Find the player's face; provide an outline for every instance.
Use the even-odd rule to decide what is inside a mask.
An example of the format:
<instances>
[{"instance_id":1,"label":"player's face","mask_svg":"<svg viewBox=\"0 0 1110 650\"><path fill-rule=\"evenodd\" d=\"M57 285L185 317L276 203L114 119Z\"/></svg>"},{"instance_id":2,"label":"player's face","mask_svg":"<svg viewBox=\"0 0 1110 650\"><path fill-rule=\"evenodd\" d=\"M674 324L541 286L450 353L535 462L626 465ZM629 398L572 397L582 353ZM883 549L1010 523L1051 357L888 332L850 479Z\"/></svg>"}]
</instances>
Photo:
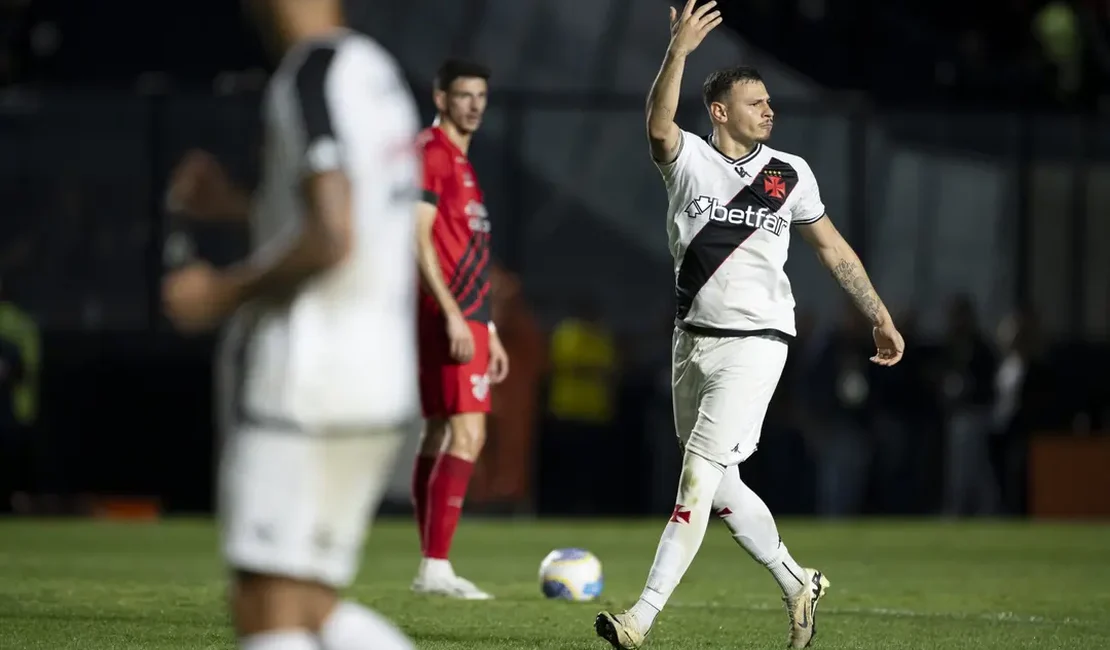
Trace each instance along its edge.
<instances>
[{"instance_id":1,"label":"player's face","mask_svg":"<svg viewBox=\"0 0 1110 650\"><path fill-rule=\"evenodd\" d=\"M773 125L774 112L771 108L769 95L764 84L757 81L736 82L725 101L726 117L725 127L731 137L740 141L763 142L770 138Z\"/></svg>"},{"instance_id":2,"label":"player's face","mask_svg":"<svg viewBox=\"0 0 1110 650\"><path fill-rule=\"evenodd\" d=\"M462 132L467 134L475 132L479 127L487 105L488 84L485 79L474 77L463 77L453 81L447 91L436 91L435 101L439 112L449 120Z\"/></svg>"}]
</instances>

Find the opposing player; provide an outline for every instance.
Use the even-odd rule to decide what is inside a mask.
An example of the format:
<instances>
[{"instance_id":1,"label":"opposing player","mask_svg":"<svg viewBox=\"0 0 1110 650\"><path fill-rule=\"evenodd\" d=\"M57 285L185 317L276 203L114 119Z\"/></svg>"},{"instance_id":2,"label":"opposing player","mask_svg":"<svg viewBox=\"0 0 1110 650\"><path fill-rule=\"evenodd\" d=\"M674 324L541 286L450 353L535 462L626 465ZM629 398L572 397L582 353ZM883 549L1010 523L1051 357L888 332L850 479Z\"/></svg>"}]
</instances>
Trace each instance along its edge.
<instances>
[{"instance_id":1,"label":"opposing player","mask_svg":"<svg viewBox=\"0 0 1110 650\"><path fill-rule=\"evenodd\" d=\"M433 97L438 114L434 125L421 133L418 142L423 153L423 198L418 207L418 266L423 288L418 315L421 401L426 424L413 472L412 493L423 558L412 586L413 591L479 601L492 597L471 582L456 575L448 557L473 468L485 442L487 414L490 410L490 385L501 382L509 372L508 359L492 322L489 297L490 223L476 175L466 155L472 136L480 125L487 102L489 70L478 64L459 60L447 60L436 75Z\"/></svg>"},{"instance_id":2,"label":"opposing player","mask_svg":"<svg viewBox=\"0 0 1110 650\"><path fill-rule=\"evenodd\" d=\"M871 323L878 351L871 361L887 367L900 361L905 344L854 253L826 216L815 177L803 158L767 147L774 116L767 91L755 69L740 66L715 72L705 81L703 95L714 128L705 139L680 129L674 122L685 58L722 21L713 1L697 7L689 0L679 15L671 8L671 44L648 99L647 128L651 153L667 188L669 200L668 236L676 273L677 320L673 343L672 387L676 430L685 451L675 507L664 531L642 595L630 610L620 614L600 613L594 623L597 633L617 648L638 648L696 555L713 512L722 519L740 546L768 569L782 590L790 622L789 644L797 649L808 645L816 633L816 608L829 583L820 571L800 566L790 555L764 502L742 482L737 467L756 450L764 417L787 357L787 342L795 333L793 296L785 271L791 225L797 228Z\"/></svg>"},{"instance_id":3,"label":"opposing player","mask_svg":"<svg viewBox=\"0 0 1110 650\"><path fill-rule=\"evenodd\" d=\"M212 329L234 313L224 363L242 360L240 372L223 367L224 445L218 476L223 555L232 573L230 610L241 648L252 650L393 650L413 647L401 633L373 612L336 594L354 578L368 521L375 512L402 440L399 426L416 412L415 274L410 254L419 181L419 163L413 142L420 126L415 104L394 60L377 43L344 27L339 0L251 0L251 8L283 56L264 97L265 143L264 176L249 215L254 254L241 264L220 271L195 262L169 275L163 288L166 312L179 329L188 333Z\"/></svg>"}]
</instances>

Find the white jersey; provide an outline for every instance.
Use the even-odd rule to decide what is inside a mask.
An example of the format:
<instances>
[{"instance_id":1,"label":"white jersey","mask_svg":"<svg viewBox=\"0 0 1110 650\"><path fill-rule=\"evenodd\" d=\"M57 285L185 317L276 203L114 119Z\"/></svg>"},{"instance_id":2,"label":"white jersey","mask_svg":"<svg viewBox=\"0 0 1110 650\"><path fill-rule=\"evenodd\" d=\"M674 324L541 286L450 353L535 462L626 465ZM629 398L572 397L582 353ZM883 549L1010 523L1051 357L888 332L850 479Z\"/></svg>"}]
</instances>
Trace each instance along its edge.
<instances>
[{"instance_id":1,"label":"white jersey","mask_svg":"<svg viewBox=\"0 0 1110 650\"><path fill-rule=\"evenodd\" d=\"M246 306L238 320L246 328L241 392L234 417L270 428L277 427L314 432L337 425L395 424L415 415L417 406L415 321L417 277L412 255L415 204L419 196L420 166L415 144L420 122L415 103L394 59L374 41L354 31L341 30L327 38L300 43L286 54L264 94L264 174L254 202L250 223L255 256L280 254L299 230L304 217L303 180L314 174L341 169L349 179L352 205L353 247L349 257L339 266L309 281L289 303L275 308Z\"/></svg>"},{"instance_id":2,"label":"white jersey","mask_svg":"<svg viewBox=\"0 0 1110 650\"><path fill-rule=\"evenodd\" d=\"M692 330L727 336L776 331L791 336L795 335L794 300L784 266L787 259L791 225L814 223L823 217L825 212L815 177L803 158L760 144L740 160L727 157L706 139L682 130L676 160L667 164L656 163L665 180L669 201L667 230L676 278L677 320Z\"/></svg>"}]
</instances>

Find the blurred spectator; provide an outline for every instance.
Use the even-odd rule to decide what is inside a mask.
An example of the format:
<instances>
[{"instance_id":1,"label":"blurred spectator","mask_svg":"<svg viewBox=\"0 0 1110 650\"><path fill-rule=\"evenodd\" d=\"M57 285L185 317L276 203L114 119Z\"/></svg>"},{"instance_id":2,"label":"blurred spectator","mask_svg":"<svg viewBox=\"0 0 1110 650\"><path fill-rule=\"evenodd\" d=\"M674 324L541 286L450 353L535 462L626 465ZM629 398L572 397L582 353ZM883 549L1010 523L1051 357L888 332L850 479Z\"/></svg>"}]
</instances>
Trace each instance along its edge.
<instances>
[{"instance_id":1,"label":"blurred spectator","mask_svg":"<svg viewBox=\"0 0 1110 650\"><path fill-rule=\"evenodd\" d=\"M796 317L796 336L790 344L790 350L777 388L769 404L765 422L778 427L789 428L802 426L805 421L803 413L804 407L803 400L798 399L797 384L804 379L805 369L813 353L811 349L817 324L815 314L810 310L798 309Z\"/></svg>"},{"instance_id":2,"label":"blurred spectator","mask_svg":"<svg viewBox=\"0 0 1110 650\"><path fill-rule=\"evenodd\" d=\"M618 443L614 438L614 420L617 410L618 353L614 336L601 319L601 314L592 300L582 299L574 314L558 322L551 336L550 351L550 376L545 425L541 434L539 499L544 510L566 514L598 511L599 479L612 470L610 460L618 455ZM562 475L567 472L575 472L575 480L567 481Z\"/></svg>"},{"instance_id":3,"label":"blurred spectator","mask_svg":"<svg viewBox=\"0 0 1110 650\"><path fill-rule=\"evenodd\" d=\"M873 391L869 358L875 354L870 325L854 306L847 305L839 325L829 333L817 356L809 377L808 400L808 414L812 419L807 435L817 463L817 511L824 516L847 516L861 514L864 502L868 468L874 450L870 432L873 421Z\"/></svg>"},{"instance_id":4,"label":"blurred spectator","mask_svg":"<svg viewBox=\"0 0 1110 650\"><path fill-rule=\"evenodd\" d=\"M4 510L10 505L12 496L17 492L32 488L29 468L35 466L31 457L33 426L37 418L39 377L41 350L39 329L33 319L13 302L6 299L3 292L3 281L0 277L0 499L0 510Z\"/></svg>"},{"instance_id":5,"label":"blurred spectator","mask_svg":"<svg viewBox=\"0 0 1110 650\"><path fill-rule=\"evenodd\" d=\"M1110 95L1110 0L1086 0L1076 8L1080 18L1079 22L1084 41L1087 45L1086 59L1089 64L1089 83L1094 90L1095 105L1103 108L1102 104Z\"/></svg>"},{"instance_id":6,"label":"blurred spectator","mask_svg":"<svg viewBox=\"0 0 1110 650\"><path fill-rule=\"evenodd\" d=\"M807 447L809 443L807 433L820 424L810 413L805 394L814 357L825 342L817 335L818 320L814 310L801 306L796 312L796 336L789 344L789 352L777 387L769 404L756 454L741 467L742 476L747 484L762 495L772 511L782 513L812 512L815 477L810 469L813 459ZM781 471L785 467L806 467L801 477L795 472Z\"/></svg>"},{"instance_id":7,"label":"blurred spectator","mask_svg":"<svg viewBox=\"0 0 1110 650\"><path fill-rule=\"evenodd\" d=\"M1110 365L1110 284L1108 284L1105 298L1103 302L1105 311L1103 323L1103 334L1100 349L1096 357L1092 361L1093 388L1091 397L1093 417L1093 425L1097 430L1106 435L1110 435L1110 373L1106 372Z\"/></svg>"},{"instance_id":8,"label":"blurred spectator","mask_svg":"<svg viewBox=\"0 0 1110 650\"><path fill-rule=\"evenodd\" d=\"M642 479L634 482L641 486L638 492L639 510L644 513L669 511L674 505L674 486L678 479L681 467L682 451L675 430L671 391L672 381L672 344L675 327L675 307L669 303L654 313L649 322L654 325L646 330L640 354L634 358L635 366L625 368L626 411L639 425L642 437L638 465L643 473Z\"/></svg>"},{"instance_id":9,"label":"blurred spectator","mask_svg":"<svg viewBox=\"0 0 1110 650\"><path fill-rule=\"evenodd\" d=\"M944 513L953 516L968 514L990 514L997 508L997 491L989 454L990 410L994 402L994 373L997 366L992 348L978 325L974 306L969 296L960 294L951 300L948 311L948 328L941 353L940 396L944 408L946 436Z\"/></svg>"},{"instance_id":10,"label":"blurred spectator","mask_svg":"<svg viewBox=\"0 0 1110 650\"><path fill-rule=\"evenodd\" d=\"M492 387L492 411L489 417L489 435L471 483L469 497L477 501L516 506L528 501L532 487L529 483L531 461L534 456L534 431L538 416L538 395L546 362L546 340L525 298L518 278L499 266L493 266L491 274L493 318L501 341L509 355L510 371L508 380Z\"/></svg>"},{"instance_id":11,"label":"blurred spectator","mask_svg":"<svg viewBox=\"0 0 1110 650\"><path fill-rule=\"evenodd\" d=\"M926 442L936 436L937 429L936 404L927 385L926 362L928 357L915 313L910 312L895 318L906 341L905 356L899 364L890 368L872 368L874 391L874 410L873 435L875 447L872 481L875 510L880 513L921 512L925 507L926 468L929 457Z\"/></svg>"},{"instance_id":12,"label":"blurred spectator","mask_svg":"<svg viewBox=\"0 0 1110 650\"><path fill-rule=\"evenodd\" d=\"M1083 80L1083 39L1079 25L1079 18L1071 2L1063 0L1050 0L1036 12L1033 18L1033 31L1053 72L1054 82L1054 90L1058 97L1067 100L1073 98L1079 93Z\"/></svg>"},{"instance_id":13,"label":"blurred spectator","mask_svg":"<svg viewBox=\"0 0 1110 650\"><path fill-rule=\"evenodd\" d=\"M997 477L1004 512L1013 516L1026 513L1026 473L1029 435L1051 427L1052 413L1060 407L1054 404L1057 398L1055 387L1056 379L1046 356L1037 315L1033 309L1025 307L1009 315L999 324L997 338L1002 357L995 374L996 397L992 410L992 435L991 455L994 472Z\"/></svg>"}]
</instances>

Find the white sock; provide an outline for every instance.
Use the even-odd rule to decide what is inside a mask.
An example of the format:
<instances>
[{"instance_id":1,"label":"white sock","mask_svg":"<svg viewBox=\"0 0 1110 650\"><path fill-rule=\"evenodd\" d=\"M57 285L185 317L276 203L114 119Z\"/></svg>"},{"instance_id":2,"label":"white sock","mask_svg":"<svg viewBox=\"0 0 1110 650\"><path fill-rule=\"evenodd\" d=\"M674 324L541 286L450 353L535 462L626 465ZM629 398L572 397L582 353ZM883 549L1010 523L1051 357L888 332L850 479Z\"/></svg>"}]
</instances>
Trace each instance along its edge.
<instances>
[{"instance_id":1,"label":"white sock","mask_svg":"<svg viewBox=\"0 0 1110 650\"><path fill-rule=\"evenodd\" d=\"M320 647L324 650L412 650L414 647L401 631L380 615L358 604L348 601L343 601L337 605L321 627L319 634Z\"/></svg>"},{"instance_id":2,"label":"white sock","mask_svg":"<svg viewBox=\"0 0 1110 650\"><path fill-rule=\"evenodd\" d=\"M725 523L738 543L756 560L768 568L786 596L794 596L804 585L804 574L802 569L790 555L779 534L774 518L763 500L741 480L738 467L728 467L725 472L713 500L713 509Z\"/></svg>"},{"instance_id":3,"label":"white sock","mask_svg":"<svg viewBox=\"0 0 1110 650\"><path fill-rule=\"evenodd\" d=\"M239 642L241 650L319 650L319 646L315 635L306 630L300 629L272 631L255 634L241 638Z\"/></svg>"},{"instance_id":4,"label":"white sock","mask_svg":"<svg viewBox=\"0 0 1110 650\"><path fill-rule=\"evenodd\" d=\"M659 611L663 608L692 562L704 538L712 506L712 500L722 476L722 466L688 452L684 456L682 473L674 512L662 535L645 587L639 600L630 611L645 629L650 627Z\"/></svg>"},{"instance_id":5,"label":"white sock","mask_svg":"<svg viewBox=\"0 0 1110 650\"><path fill-rule=\"evenodd\" d=\"M424 579L433 579L453 577L454 573L453 567L449 560L445 559L422 558L418 571L418 576Z\"/></svg>"}]
</instances>

